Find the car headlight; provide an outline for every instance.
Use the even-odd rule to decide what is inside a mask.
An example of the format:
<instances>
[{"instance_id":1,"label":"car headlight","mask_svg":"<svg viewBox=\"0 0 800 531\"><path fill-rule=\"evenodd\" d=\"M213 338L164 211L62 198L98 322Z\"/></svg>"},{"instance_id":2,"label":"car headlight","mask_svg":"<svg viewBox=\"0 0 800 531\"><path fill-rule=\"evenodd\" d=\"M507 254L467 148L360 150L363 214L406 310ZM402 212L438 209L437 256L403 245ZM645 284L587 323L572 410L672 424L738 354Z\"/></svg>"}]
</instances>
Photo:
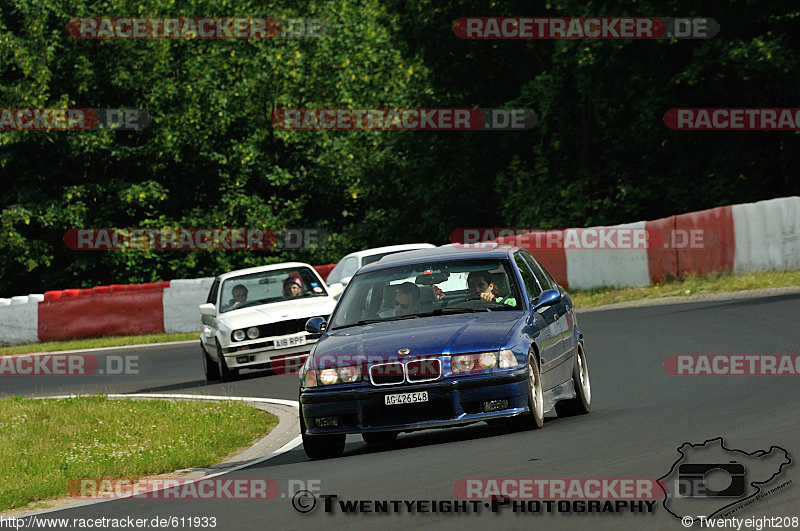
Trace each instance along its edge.
<instances>
[{"instance_id":1,"label":"car headlight","mask_svg":"<svg viewBox=\"0 0 800 531\"><path fill-rule=\"evenodd\" d=\"M241 341L245 339L245 331L243 330L235 330L233 333L233 339L237 341Z\"/></svg>"},{"instance_id":2,"label":"car headlight","mask_svg":"<svg viewBox=\"0 0 800 531\"><path fill-rule=\"evenodd\" d=\"M453 373L487 370L493 369L498 367L503 368L509 367L516 364L516 360L510 351L500 351L500 356L495 352L485 352L477 354L467 354L451 356L451 369ZM509 363L508 357L509 353L513 362L508 366L503 363Z\"/></svg>"},{"instance_id":3,"label":"car headlight","mask_svg":"<svg viewBox=\"0 0 800 531\"><path fill-rule=\"evenodd\" d=\"M357 381L359 376L359 371L357 366L345 366L337 369L339 379L344 383L351 383Z\"/></svg>"},{"instance_id":4,"label":"car headlight","mask_svg":"<svg viewBox=\"0 0 800 531\"><path fill-rule=\"evenodd\" d=\"M258 338L260 333L258 328L254 326L247 329L247 337L250 339L254 339Z\"/></svg>"},{"instance_id":5,"label":"car headlight","mask_svg":"<svg viewBox=\"0 0 800 531\"><path fill-rule=\"evenodd\" d=\"M321 371L319 375L319 380L321 384L325 385L329 385L337 383L339 379L339 377L336 369L330 368Z\"/></svg>"},{"instance_id":6,"label":"car headlight","mask_svg":"<svg viewBox=\"0 0 800 531\"><path fill-rule=\"evenodd\" d=\"M497 354L488 352L480 354L479 367L485 369L489 369L494 368L497 364Z\"/></svg>"}]
</instances>

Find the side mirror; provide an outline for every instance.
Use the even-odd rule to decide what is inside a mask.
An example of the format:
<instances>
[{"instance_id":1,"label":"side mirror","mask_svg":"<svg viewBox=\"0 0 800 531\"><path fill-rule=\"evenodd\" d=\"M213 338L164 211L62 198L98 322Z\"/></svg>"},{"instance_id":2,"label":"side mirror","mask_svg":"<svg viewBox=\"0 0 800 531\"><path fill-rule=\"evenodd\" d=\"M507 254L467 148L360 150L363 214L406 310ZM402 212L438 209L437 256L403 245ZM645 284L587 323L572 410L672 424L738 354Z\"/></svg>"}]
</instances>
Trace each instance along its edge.
<instances>
[{"instance_id":1,"label":"side mirror","mask_svg":"<svg viewBox=\"0 0 800 531\"><path fill-rule=\"evenodd\" d=\"M349 277L343 277L340 281L340 282L343 286L347 286L352 279L352 276L347 276Z\"/></svg>"},{"instance_id":2,"label":"side mirror","mask_svg":"<svg viewBox=\"0 0 800 531\"><path fill-rule=\"evenodd\" d=\"M541 308L548 307L557 304L562 300L562 296L559 290L554 289L550 289L542 292L538 298L538 301L534 303L533 312Z\"/></svg>"},{"instance_id":3,"label":"side mirror","mask_svg":"<svg viewBox=\"0 0 800 531\"><path fill-rule=\"evenodd\" d=\"M313 317L306 322L305 328L306 332L316 334L320 334L324 332L327 326L327 323L323 317Z\"/></svg>"},{"instance_id":4,"label":"side mirror","mask_svg":"<svg viewBox=\"0 0 800 531\"><path fill-rule=\"evenodd\" d=\"M343 284L339 283L335 283L328 286L328 291L330 296L334 297L338 297L344 290L344 288Z\"/></svg>"},{"instance_id":5,"label":"side mirror","mask_svg":"<svg viewBox=\"0 0 800 531\"><path fill-rule=\"evenodd\" d=\"M215 316L216 314L216 309L214 304L210 303L206 303L199 306L200 311L201 315Z\"/></svg>"}]
</instances>

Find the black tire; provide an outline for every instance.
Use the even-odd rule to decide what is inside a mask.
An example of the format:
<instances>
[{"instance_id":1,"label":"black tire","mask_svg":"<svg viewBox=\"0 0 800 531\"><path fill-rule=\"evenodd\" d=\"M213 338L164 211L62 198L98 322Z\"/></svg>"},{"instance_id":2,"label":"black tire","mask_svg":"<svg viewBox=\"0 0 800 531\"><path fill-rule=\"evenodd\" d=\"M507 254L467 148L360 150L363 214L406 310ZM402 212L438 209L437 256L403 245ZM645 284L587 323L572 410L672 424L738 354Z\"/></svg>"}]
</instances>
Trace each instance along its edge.
<instances>
[{"instance_id":1,"label":"black tire","mask_svg":"<svg viewBox=\"0 0 800 531\"><path fill-rule=\"evenodd\" d=\"M591 388L585 354L583 343L579 342L577 346L577 351L574 362L572 379L576 393L576 397L571 399L559 401L554 406L559 417L566 417L590 413L591 409Z\"/></svg>"},{"instance_id":2,"label":"black tire","mask_svg":"<svg viewBox=\"0 0 800 531\"><path fill-rule=\"evenodd\" d=\"M207 381L216 381L220 380L219 368L216 362L209 356L201 341L201 347L203 362L204 373Z\"/></svg>"},{"instance_id":3,"label":"black tire","mask_svg":"<svg viewBox=\"0 0 800 531\"><path fill-rule=\"evenodd\" d=\"M386 444L394 442L397 438L399 432L393 431L387 432L380 432L362 433L361 436L365 443L370 445L377 444Z\"/></svg>"},{"instance_id":4,"label":"black tire","mask_svg":"<svg viewBox=\"0 0 800 531\"><path fill-rule=\"evenodd\" d=\"M239 369L229 369L225 361L221 346L218 340L216 343L218 359L217 366L218 364L218 371L222 382L229 382L234 381L238 377L239 373Z\"/></svg>"},{"instance_id":5,"label":"black tire","mask_svg":"<svg viewBox=\"0 0 800 531\"><path fill-rule=\"evenodd\" d=\"M538 362L534 354L530 353L528 363L528 404L529 412L513 418L511 422L517 427L524 429L538 429L544 426L544 413L543 394Z\"/></svg>"},{"instance_id":6,"label":"black tire","mask_svg":"<svg viewBox=\"0 0 800 531\"><path fill-rule=\"evenodd\" d=\"M304 451L309 458L315 460L332 458L341 456L344 450L346 435L342 434L330 435L306 435L304 420L301 411L300 418L301 432Z\"/></svg>"}]
</instances>

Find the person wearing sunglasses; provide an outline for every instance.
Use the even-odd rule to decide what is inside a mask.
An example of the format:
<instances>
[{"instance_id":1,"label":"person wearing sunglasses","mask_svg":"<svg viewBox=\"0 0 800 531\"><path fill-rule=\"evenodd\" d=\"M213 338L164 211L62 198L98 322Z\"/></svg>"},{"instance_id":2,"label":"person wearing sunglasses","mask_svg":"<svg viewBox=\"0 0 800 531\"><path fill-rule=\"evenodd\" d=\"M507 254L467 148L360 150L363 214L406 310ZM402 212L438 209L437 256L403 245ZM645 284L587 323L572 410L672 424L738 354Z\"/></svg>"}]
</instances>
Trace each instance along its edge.
<instances>
[{"instance_id":1,"label":"person wearing sunglasses","mask_svg":"<svg viewBox=\"0 0 800 531\"><path fill-rule=\"evenodd\" d=\"M401 284L395 294L395 300L392 308L378 314L380 318L400 317L412 314L418 312L418 303L420 299L420 288L411 282L406 282Z\"/></svg>"},{"instance_id":2,"label":"person wearing sunglasses","mask_svg":"<svg viewBox=\"0 0 800 531\"><path fill-rule=\"evenodd\" d=\"M420 288L413 283L409 282L402 283L395 296L395 301L394 306L395 312L395 316L399 317L412 314L418 311L418 307L417 307L420 297Z\"/></svg>"}]
</instances>

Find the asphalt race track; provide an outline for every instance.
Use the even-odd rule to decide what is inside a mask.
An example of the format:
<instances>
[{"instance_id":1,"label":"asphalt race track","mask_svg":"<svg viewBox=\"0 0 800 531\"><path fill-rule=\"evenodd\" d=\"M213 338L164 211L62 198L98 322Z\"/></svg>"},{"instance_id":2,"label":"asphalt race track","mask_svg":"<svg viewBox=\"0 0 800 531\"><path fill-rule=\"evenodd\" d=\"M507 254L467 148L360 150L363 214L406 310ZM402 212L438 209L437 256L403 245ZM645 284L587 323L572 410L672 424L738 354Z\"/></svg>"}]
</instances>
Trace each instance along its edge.
<instances>
[{"instance_id":1,"label":"asphalt race track","mask_svg":"<svg viewBox=\"0 0 800 531\"><path fill-rule=\"evenodd\" d=\"M676 449L685 442L699 443L722 436L727 447L751 452L777 445L787 450L795 463L783 468L779 483L793 483L735 513L736 518L771 516L800 517L800 481L795 456L800 457L800 376L669 376L662 363L669 354L800 354L800 294L765 298L681 304L593 312L577 316L585 337L592 384L593 412L587 416L562 419L548 418L542 431L510 432L481 423L462 428L402 434L395 446L384 448L367 447L358 436L349 437L343 458L310 462L300 446L274 458L234 473L236 478L275 478L285 494L290 480L319 480L321 494L334 494L341 500L454 500L453 483L462 478L656 478L666 474L679 455ZM545 525L560 528L636 528L682 529L683 525L657 502L652 514L516 513L505 507L495 514L481 505L479 514L423 514L343 515L337 506L333 514L326 514L321 500L307 515L296 512L289 497L266 501L226 500L121 500L48 513L46 517L99 518L194 516L217 517L217 529L240 529L332 527L455 528L482 526L500 528ZM205 385L198 343L117 350L98 355L139 355L139 376L19 377L2 379L3 394L48 395L81 392L168 392L265 397L297 400L297 377L253 373L232 384Z\"/></svg>"}]
</instances>

